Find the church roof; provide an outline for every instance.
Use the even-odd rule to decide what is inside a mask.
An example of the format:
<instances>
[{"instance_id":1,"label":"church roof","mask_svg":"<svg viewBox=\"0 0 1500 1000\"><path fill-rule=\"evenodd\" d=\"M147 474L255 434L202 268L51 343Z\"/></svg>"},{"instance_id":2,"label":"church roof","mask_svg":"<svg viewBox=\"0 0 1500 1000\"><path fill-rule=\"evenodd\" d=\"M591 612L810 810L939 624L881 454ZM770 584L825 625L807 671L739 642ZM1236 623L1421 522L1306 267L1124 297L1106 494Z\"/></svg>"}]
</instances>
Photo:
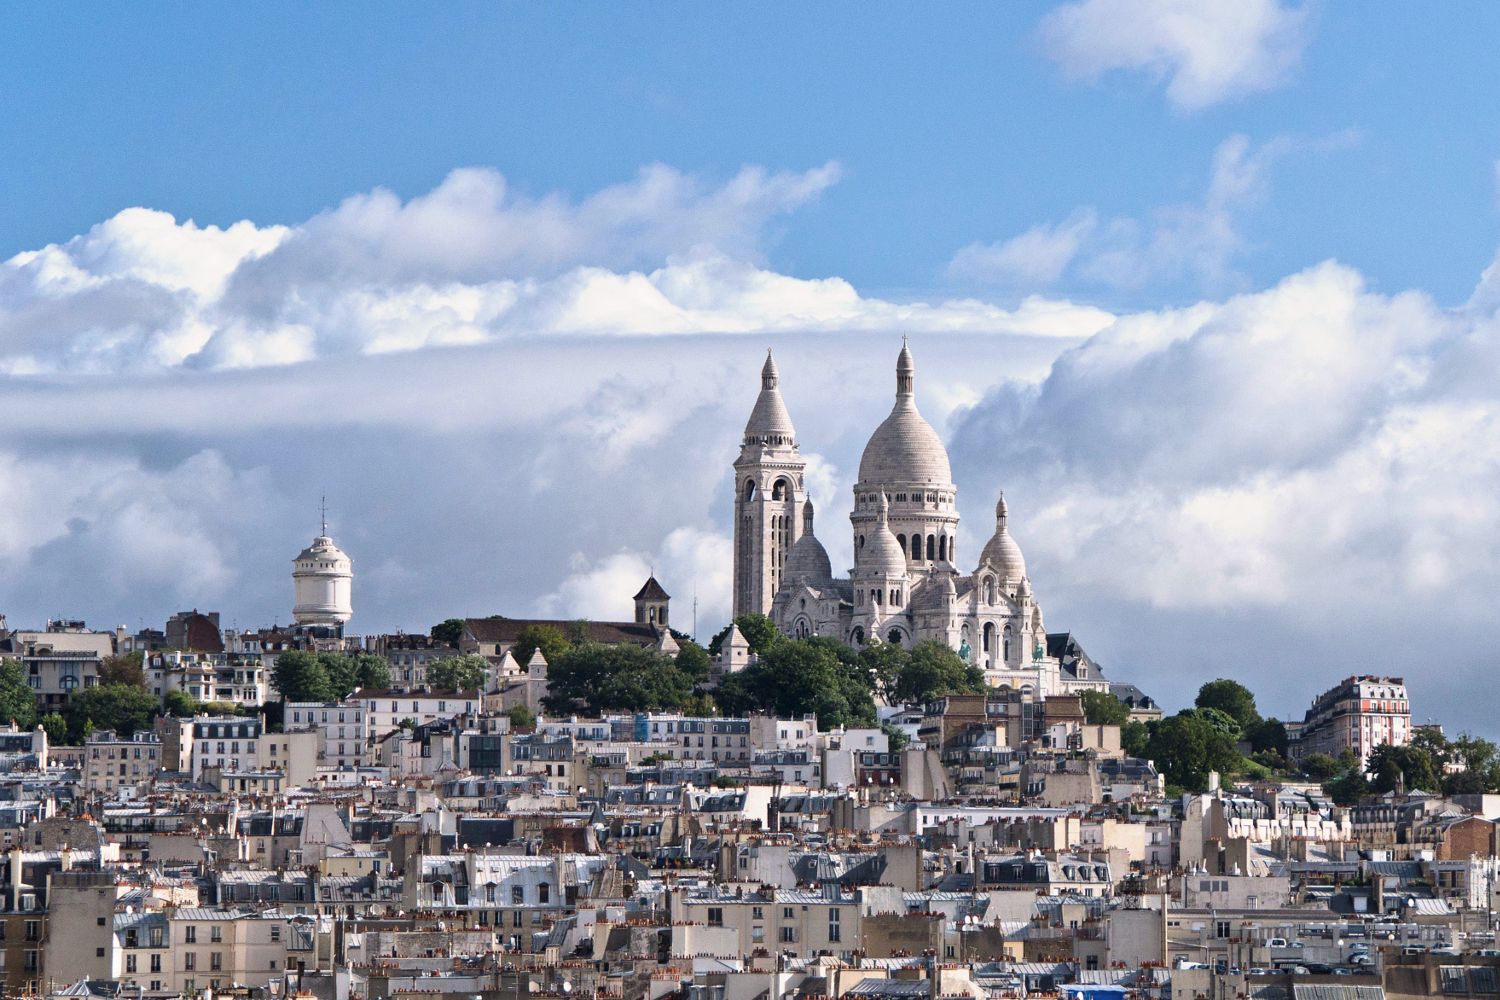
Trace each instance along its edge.
<instances>
[{"instance_id":1,"label":"church roof","mask_svg":"<svg viewBox=\"0 0 1500 1000\"><path fill-rule=\"evenodd\" d=\"M789 551L783 574L783 580L794 581L800 579L814 586L825 584L832 579L831 562L825 548L815 536L813 528L813 506L810 499L804 502L804 531Z\"/></svg>"},{"instance_id":2,"label":"church roof","mask_svg":"<svg viewBox=\"0 0 1500 1000\"><path fill-rule=\"evenodd\" d=\"M996 515L996 530L981 552L979 563L981 567L989 566L1004 580L1018 581L1026 577L1026 568L1024 558L1019 546L1008 532L1008 510L1003 494L997 502Z\"/></svg>"},{"instance_id":3,"label":"church roof","mask_svg":"<svg viewBox=\"0 0 1500 1000\"><path fill-rule=\"evenodd\" d=\"M509 645L514 643L522 630L530 626L541 625L551 626L566 634L577 625L583 627L590 641L606 644L632 643L638 645L655 645L659 637L656 627L648 623L584 621L580 623L572 620L516 619L495 616L486 618L465 618L465 629L476 642Z\"/></svg>"},{"instance_id":4,"label":"church roof","mask_svg":"<svg viewBox=\"0 0 1500 1000\"><path fill-rule=\"evenodd\" d=\"M767 438L785 438L789 441L795 437L795 430L778 388L779 374L773 358L769 351L762 373L762 388L747 423L744 434L746 443Z\"/></svg>"},{"instance_id":5,"label":"church roof","mask_svg":"<svg viewBox=\"0 0 1500 1000\"><path fill-rule=\"evenodd\" d=\"M295 561L314 559L341 559L348 560L348 556L327 536L321 535L313 539L312 543L298 554Z\"/></svg>"},{"instance_id":6,"label":"church roof","mask_svg":"<svg viewBox=\"0 0 1500 1000\"><path fill-rule=\"evenodd\" d=\"M877 428L867 443L860 462L858 482L869 484L917 483L952 486L952 475L948 455L939 435L919 413L913 399L914 369L909 351L904 344L897 366L898 391L892 412Z\"/></svg>"},{"instance_id":7,"label":"church roof","mask_svg":"<svg viewBox=\"0 0 1500 1000\"><path fill-rule=\"evenodd\" d=\"M907 568L905 551L890 529L888 518L889 502L882 492L879 500L877 524L865 534L865 545L856 552L856 565L863 573L889 576L903 576Z\"/></svg>"},{"instance_id":8,"label":"church roof","mask_svg":"<svg viewBox=\"0 0 1500 1000\"><path fill-rule=\"evenodd\" d=\"M652 575L635 595L633 600L670 600L669 596L657 579Z\"/></svg>"}]
</instances>

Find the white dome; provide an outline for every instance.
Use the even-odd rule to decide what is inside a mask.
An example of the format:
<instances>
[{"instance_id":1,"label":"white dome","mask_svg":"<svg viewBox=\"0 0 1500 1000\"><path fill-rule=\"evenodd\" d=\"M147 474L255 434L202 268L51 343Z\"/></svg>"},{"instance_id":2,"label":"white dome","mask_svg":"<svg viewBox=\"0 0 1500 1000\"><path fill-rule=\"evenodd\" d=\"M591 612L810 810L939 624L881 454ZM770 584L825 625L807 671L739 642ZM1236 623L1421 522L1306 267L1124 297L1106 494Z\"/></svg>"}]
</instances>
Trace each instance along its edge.
<instances>
[{"instance_id":1,"label":"white dome","mask_svg":"<svg viewBox=\"0 0 1500 1000\"><path fill-rule=\"evenodd\" d=\"M909 349L903 344L897 366L897 394L893 410L874 432L864 449L859 468L859 482L865 484L923 484L952 485L952 475L948 455L939 435L917 410L913 396L914 366Z\"/></svg>"},{"instance_id":2,"label":"white dome","mask_svg":"<svg viewBox=\"0 0 1500 1000\"><path fill-rule=\"evenodd\" d=\"M991 568L1002 580L1015 581L1026 579L1026 568L1024 558L1020 548L1008 531L1008 509L1003 494L996 506L996 531L983 548L979 561L980 568Z\"/></svg>"},{"instance_id":3,"label":"white dome","mask_svg":"<svg viewBox=\"0 0 1500 1000\"><path fill-rule=\"evenodd\" d=\"M762 371L762 388L747 423L744 434L744 444L760 443L775 444L792 443L795 437L795 429L778 389L779 374L773 358L769 352Z\"/></svg>"},{"instance_id":4,"label":"white dome","mask_svg":"<svg viewBox=\"0 0 1500 1000\"><path fill-rule=\"evenodd\" d=\"M790 549L783 573L783 580L794 581L800 579L814 586L827 585L833 577L829 556L813 532L813 505L809 499L804 505L804 524L803 533Z\"/></svg>"},{"instance_id":5,"label":"white dome","mask_svg":"<svg viewBox=\"0 0 1500 1000\"><path fill-rule=\"evenodd\" d=\"M889 504L883 492L879 500L877 524L865 535L865 544L856 555L856 564L862 574L892 577L904 577L907 567L905 552L890 529L888 520Z\"/></svg>"}]
</instances>

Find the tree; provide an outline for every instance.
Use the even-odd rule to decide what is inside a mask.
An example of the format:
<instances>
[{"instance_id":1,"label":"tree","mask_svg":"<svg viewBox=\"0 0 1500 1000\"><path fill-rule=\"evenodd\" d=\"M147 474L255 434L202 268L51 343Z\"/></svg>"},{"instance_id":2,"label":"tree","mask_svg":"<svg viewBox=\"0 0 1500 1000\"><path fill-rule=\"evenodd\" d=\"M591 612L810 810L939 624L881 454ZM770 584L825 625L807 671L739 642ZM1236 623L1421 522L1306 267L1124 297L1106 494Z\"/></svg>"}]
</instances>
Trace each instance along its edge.
<instances>
[{"instance_id":1,"label":"tree","mask_svg":"<svg viewBox=\"0 0 1500 1000\"><path fill-rule=\"evenodd\" d=\"M1123 752L1129 757L1140 758L1144 756L1150 739L1150 727L1146 723L1136 720L1129 720L1121 728L1121 744Z\"/></svg>"},{"instance_id":2,"label":"tree","mask_svg":"<svg viewBox=\"0 0 1500 1000\"><path fill-rule=\"evenodd\" d=\"M1084 690L1080 694L1085 720L1089 725L1111 725L1122 726L1129 720L1130 710L1122 701L1107 691L1091 690Z\"/></svg>"},{"instance_id":3,"label":"tree","mask_svg":"<svg viewBox=\"0 0 1500 1000\"><path fill-rule=\"evenodd\" d=\"M1252 729L1246 731L1245 735L1251 745L1251 750L1256 753L1270 751L1284 759L1288 754L1289 740L1285 724L1273 717L1262 721Z\"/></svg>"},{"instance_id":4,"label":"tree","mask_svg":"<svg viewBox=\"0 0 1500 1000\"><path fill-rule=\"evenodd\" d=\"M899 644L883 642L872 636L870 641L858 650L857 658L868 684L875 690L880 692L889 700L895 700L894 692L900 681L902 673L909 664L910 652Z\"/></svg>"},{"instance_id":5,"label":"tree","mask_svg":"<svg viewBox=\"0 0 1500 1000\"><path fill-rule=\"evenodd\" d=\"M899 753L911 742L906 732L887 722L881 724L880 729L887 735L890 753Z\"/></svg>"},{"instance_id":6,"label":"tree","mask_svg":"<svg viewBox=\"0 0 1500 1000\"><path fill-rule=\"evenodd\" d=\"M199 709L199 702L185 691L180 689L171 689L163 697L162 704L164 713L174 717L191 717L197 714Z\"/></svg>"},{"instance_id":7,"label":"tree","mask_svg":"<svg viewBox=\"0 0 1500 1000\"><path fill-rule=\"evenodd\" d=\"M1345 769L1339 777L1324 783L1323 788L1336 805L1348 807L1356 804L1360 798L1368 793L1369 785L1357 765Z\"/></svg>"},{"instance_id":8,"label":"tree","mask_svg":"<svg viewBox=\"0 0 1500 1000\"><path fill-rule=\"evenodd\" d=\"M1237 743L1243 735L1240 723L1231 715L1219 709L1210 707L1196 708L1192 713L1209 725L1226 736L1233 742Z\"/></svg>"},{"instance_id":9,"label":"tree","mask_svg":"<svg viewBox=\"0 0 1500 1000\"><path fill-rule=\"evenodd\" d=\"M483 687L488 676L489 663L485 658L477 654L463 654L458 656L442 658L429 663L426 672L427 686L434 691L459 691L478 690Z\"/></svg>"},{"instance_id":10,"label":"tree","mask_svg":"<svg viewBox=\"0 0 1500 1000\"><path fill-rule=\"evenodd\" d=\"M869 683L856 658L845 660L832 648L837 643L812 640L787 640L773 644L754 665L724 679L716 694L725 711L735 714L762 710L785 718L815 714L821 730L841 726L874 726L875 711Z\"/></svg>"},{"instance_id":11,"label":"tree","mask_svg":"<svg viewBox=\"0 0 1500 1000\"><path fill-rule=\"evenodd\" d=\"M1319 753L1307 755L1301 762L1301 770L1304 776L1314 781L1325 781L1333 777L1340 772L1339 763L1331 755Z\"/></svg>"},{"instance_id":12,"label":"tree","mask_svg":"<svg viewBox=\"0 0 1500 1000\"><path fill-rule=\"evenodd\" d=\"M679 650L675 658L676 665L681 672L696 684L700 684L708 680L712 666L712 659L704 648L690 639L679 640Z\"/></svg>"},{"instance_id":13,"label":"tree","mask_svg":"<svg viewBox=\"0 0 1500 1000\"><path fill-rule=\"evenodd\" d=\"M535 728L536 722L536 717L529 707L523 704L516 704L507 713L513 731L529 731Z\"/></svg>"},{"instance_id":14,"label":"tree","mask_svg":"<svg viewBox=\"0 0 1500 1000\"><path fill-rule=\"evenodd\" d=\"M1429 753L1420 747L1410 745L1400 746L1385 744L1375 748L1370 755L1365 771L1370 776L1370 787L1373 792L1380 794L1396 790L1399 785L1407 791L1419 790L1440 791L1441 784Z\"/></svg>"},{"instance_id":15,"label":"tree","mask_svg":"<svg viewBox=\"0 0 1500 1000\"><path fill-rule=\"evenodd\" d=\"M39 723L46 732L50 744L57 745L62 745L66 743L67 735L67 720L61 715L53 711L45 715L40 719Z\"/></svg>"},{"instance_id":16,"label":"tree","mask_svg":"<svg viewBox=\"0 0 1500 1000\"><path fill-rule=\"evenodd\" d=\"M128 653L106 657L102 660L98 670L98 685L114 685L123 684L144 687L146 682L143 667L143 652L133 651Z\"/></svg>"},{"instance_id":17,"label":"tree","mask_svg":"<svg viewBox=\"0 0 1500 1000\"><path fill-rule=\"evenodd\" d=\"M707 693L694 693L686 698L678 708L685 715L692 717L710 718L720 716L719 706L713 696Z\"/></svg>"},{"instance_id":18,"label":"tree","mask_svg":"<svg viewBox=\"0 0 1500 1000\"><path fill-rule=\"evenodd\" d=\"M1461 766L1462 770L1443 777L1443 788L1449 794L1474 793L1488 793L1500 790L1500 749L1492 742L1468 734L1464 734L1448 745L1441 758L1444 763L1451 762Z\"/></svg>"},{"instance_id":19,"label":"tree","mask_svg":"<svg viewBox=\"0 0 1500 1000\"><path fill-rule=\"evenodd\" d=\"M525 627L518 633L515 641L510 650L512 657L523 667L527 665L536 651L540 650L547 663L551 664L570 649L572 644L557 626L546 624L533 624Z\"/></svg>"},{"instance_id":20,"label":"tree","mask_svg":"<svg viewBox=\"0 0 1500 1000\"><path fill-rule=\"evenodd\" d=\"M923 703L944 695L984 691L985 685L983 671L968 663L946 645L937 641L924 641L913 646L898 673L894 687L889 692L889 696L894 702L905 703L914 702Z\"/></svg>"},{"instance_id":21,"label":"tree","mask_svg":"<svg viewBox=\"0 0 1500 1000\"><path fill-rule=\"evenodd\" d=\"M461 618L449 618L431 627L429 635L433 640L451 645L457 645L462 636L465 626L465 620Z\"/></svg>"},{"instance_id":22,"label":"tree","mask_svg":"<svg viewBox=\"0 0 1500 1000\"><path fill-rule=\"evenodd\" d=\"M349 657L353 684L349 691L335 691L336 697L345 697L355 689L372 690L383 690L389 688L391 682L389 662L384 658L368 652L358 652Z\"/></svg>"},{"instance_id":23,"label":"tree","mask_svg":"<svg viewBox=\"0 0 1500 1000\"><path fill-rule=\"evenodd\" d=\"M1237 722L1242 733L1248 733L1262 721L1256 708L1254 695L1246 686L1230 679L1218 679L1202 685L1195 701L1195 707L1216 709L1225 713Z\"/></svg>"},{"instance_id":24,"label":"tree","mask_svg":"<svg viewBox=\"0 0 1500 1000\"><path fill-rule=\"evenodd\" d=\"M138 730L147 728L160 707L158 699L143 688L130 685L108 685L85 689L74 694L65 709L70 735L77 733L81 738L90 724L93 728L113 730L117 735L128 737Z\"/></svg>"},{"instance_id":25,"label":"tree","mask_svg":"<svg viewBox=\"0 0 1500 1000\"><path fill-rule=\"evenodd\" d=\"M751 652L758 654L780 641L782 637L774 623L768 616L757 613L747 613L734 617L732 624L738 627ZM719 654L722 644L729 634L730 626L726 626L713 637L708 648L709 653L715 657Z\"/></svg>"},{"instance_id":26,"label":"tree","mask_svg":"<svg viewBox=\"0 0 1500 1000\"><path fill-rule=\"evenodd\" d=\"M1215 709L1185 711L1160 721L1150 735L1144 755L1153 761L1169 783L1191 791L1201 791L1206 789L1210 770L1225 773L1239 766L1242 760L1236 749L1234 737L1226 731L1215 716L1224 714Z\"/></svg>"},{"instance_id":27,"label":"tree","mask_svg":"<svg viewBox=\"0 0 1500 1000\"><path fill-rule=\"evenodd\" d=\"M35 694L29 685L22 664L12 657L0 661L0 720L12 723L19 729L28 730L34 728L36 717L36 701Z\"/></svg>"},{"instance_id":28,"label":"tree","mask_svg":"<svg viewBox=\"0 0 1500 1000\"><path fill-rule=\"evenodd\" d=\"M272 682L284 701L321 703L333 701L333 687L324 661L315 653L299 650L291 650L278 655L272 669Z\"/></svg>"},{"instance_id":29,"label":"tree","mask_svg":"<svg viewBox=\"0 0 1500 1000\"><path fill-rule=\"evenodd\" d=\"M646 711L680 708L693 693L693 683L678 667L672 658L656 650L630 644L610 645L590 642L575 646L548 667L549 694L544 703L549 711L566 712L582 710L596 712L607 710Z\"/></svg>"}]
</instances>

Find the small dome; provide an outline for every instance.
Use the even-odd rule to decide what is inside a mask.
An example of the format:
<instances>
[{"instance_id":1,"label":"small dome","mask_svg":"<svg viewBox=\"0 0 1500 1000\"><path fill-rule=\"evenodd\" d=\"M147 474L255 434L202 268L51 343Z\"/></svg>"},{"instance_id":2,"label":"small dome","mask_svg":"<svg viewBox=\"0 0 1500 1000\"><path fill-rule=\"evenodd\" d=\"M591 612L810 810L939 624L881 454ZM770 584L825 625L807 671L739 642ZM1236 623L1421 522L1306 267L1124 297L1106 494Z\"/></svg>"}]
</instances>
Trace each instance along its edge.
<instances>
[{"instance_id":1,"label":"small dome","mask_svg":"<svg viewBox=\"0 0 1500 1000\"><path fill-rule=\"evenodd\" d=\"M813 530L813 503L809 500L804 503L804 522L803 533L790 549L782 578L789 581L802 580L814 586L824 585L832 581L833 576L829 556L819 540L815 536Z\"/></svg>"},{"instance_id":2,"label":"small dome","mask_svg":"<svg viewBox=\"0 0 1500 1000\"><path fill-rule=\"evenodd\" d=\"M1008 510L1006 502L1002 494L996 506L996 531L983 548L979 561L980 568L990 567L1003 581L1023 581L1026 577L1026 568L1023 555L1018 545L1008 531Z\"/></svg>"},{"instance_id":3,"label":"small dome","mask_svg":"<svg viewBox=\"0 0 1500 1000\"><path fill-rule=\"evenodd\" d=\"M870 484L913 483L951 485L952 475L948 455L939 435L917 410L914 399L914 365L908 347L903 343L897 366L897 396L892 412L876 429L864 449L859 468L859 482Z\"/></svg>"},{"instance_id":4,"label":"small dome","mask_svg":"<svg viewBox=\"0 0 1500 1000\"><path fill-rule=\"evenodd\" d=\"M883 492L879 500L877 524L867 533L865 545L856 556L857 566L864 574L890 576L904 576L907 568L905 551L889 528L889 504Z\"/></svg>"},{"instance_id":5,"label":"small dome","mask_svg":"<svg viewBox=\"0 0 1500 1000\"><path fill-rule=\"evenodd\" d=\"M294 561L299 562L306 560L338 560L349 561L349 557L337 547L330 537L320 535L315 538L309 547L301 551Z\"/></svg>"},{"instance_id":6,"label":"small dome","mask_svg":"<svg viewBox=\"0 0 1500 1000\"><path fill-rule=\"evenodd\" d=\"M744 443L748 444L769 439L785 439L788 444L795 438L795 430L788 412L779 392L779 372L769 351L762 372L762 388L747 423L744 434Z\"/></svg>"}]
</instances>

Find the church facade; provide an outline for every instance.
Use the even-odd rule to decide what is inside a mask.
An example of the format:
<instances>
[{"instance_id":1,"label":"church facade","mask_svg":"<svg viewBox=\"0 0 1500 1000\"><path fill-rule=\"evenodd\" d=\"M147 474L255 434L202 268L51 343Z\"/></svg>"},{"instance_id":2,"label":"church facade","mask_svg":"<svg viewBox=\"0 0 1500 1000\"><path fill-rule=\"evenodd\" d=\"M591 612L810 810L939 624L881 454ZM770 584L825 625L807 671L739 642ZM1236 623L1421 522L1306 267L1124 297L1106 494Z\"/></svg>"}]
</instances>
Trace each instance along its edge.
<instances>
[{"instance_id":1,"label":"church facade","mask_svg":"<svg viewBox=\"0 0 1500 1000\"><path fill-rule=\"evenodd\" d=\"M827 551L818 539L794 427L780 392L778 368L769 353L762 371L760 392L750 415L735 464L734 613L766 613L787 636L832 636L854 647L877 641L904 645L930 640L945 644L983 670L990 685L1010 687L1038 697L1090 688L1108 690L1108 682L1065 633L1049 639L1020 547L1010 534L1004 496L997 498L994 527L973 563L962 561L955 485L943 441L916 408L914 358L904 342L896 363L896 391L892 412L872 433L862 455L849 514L855 565L843 576L834 576Z\"/></svg>"}]
</instances>

